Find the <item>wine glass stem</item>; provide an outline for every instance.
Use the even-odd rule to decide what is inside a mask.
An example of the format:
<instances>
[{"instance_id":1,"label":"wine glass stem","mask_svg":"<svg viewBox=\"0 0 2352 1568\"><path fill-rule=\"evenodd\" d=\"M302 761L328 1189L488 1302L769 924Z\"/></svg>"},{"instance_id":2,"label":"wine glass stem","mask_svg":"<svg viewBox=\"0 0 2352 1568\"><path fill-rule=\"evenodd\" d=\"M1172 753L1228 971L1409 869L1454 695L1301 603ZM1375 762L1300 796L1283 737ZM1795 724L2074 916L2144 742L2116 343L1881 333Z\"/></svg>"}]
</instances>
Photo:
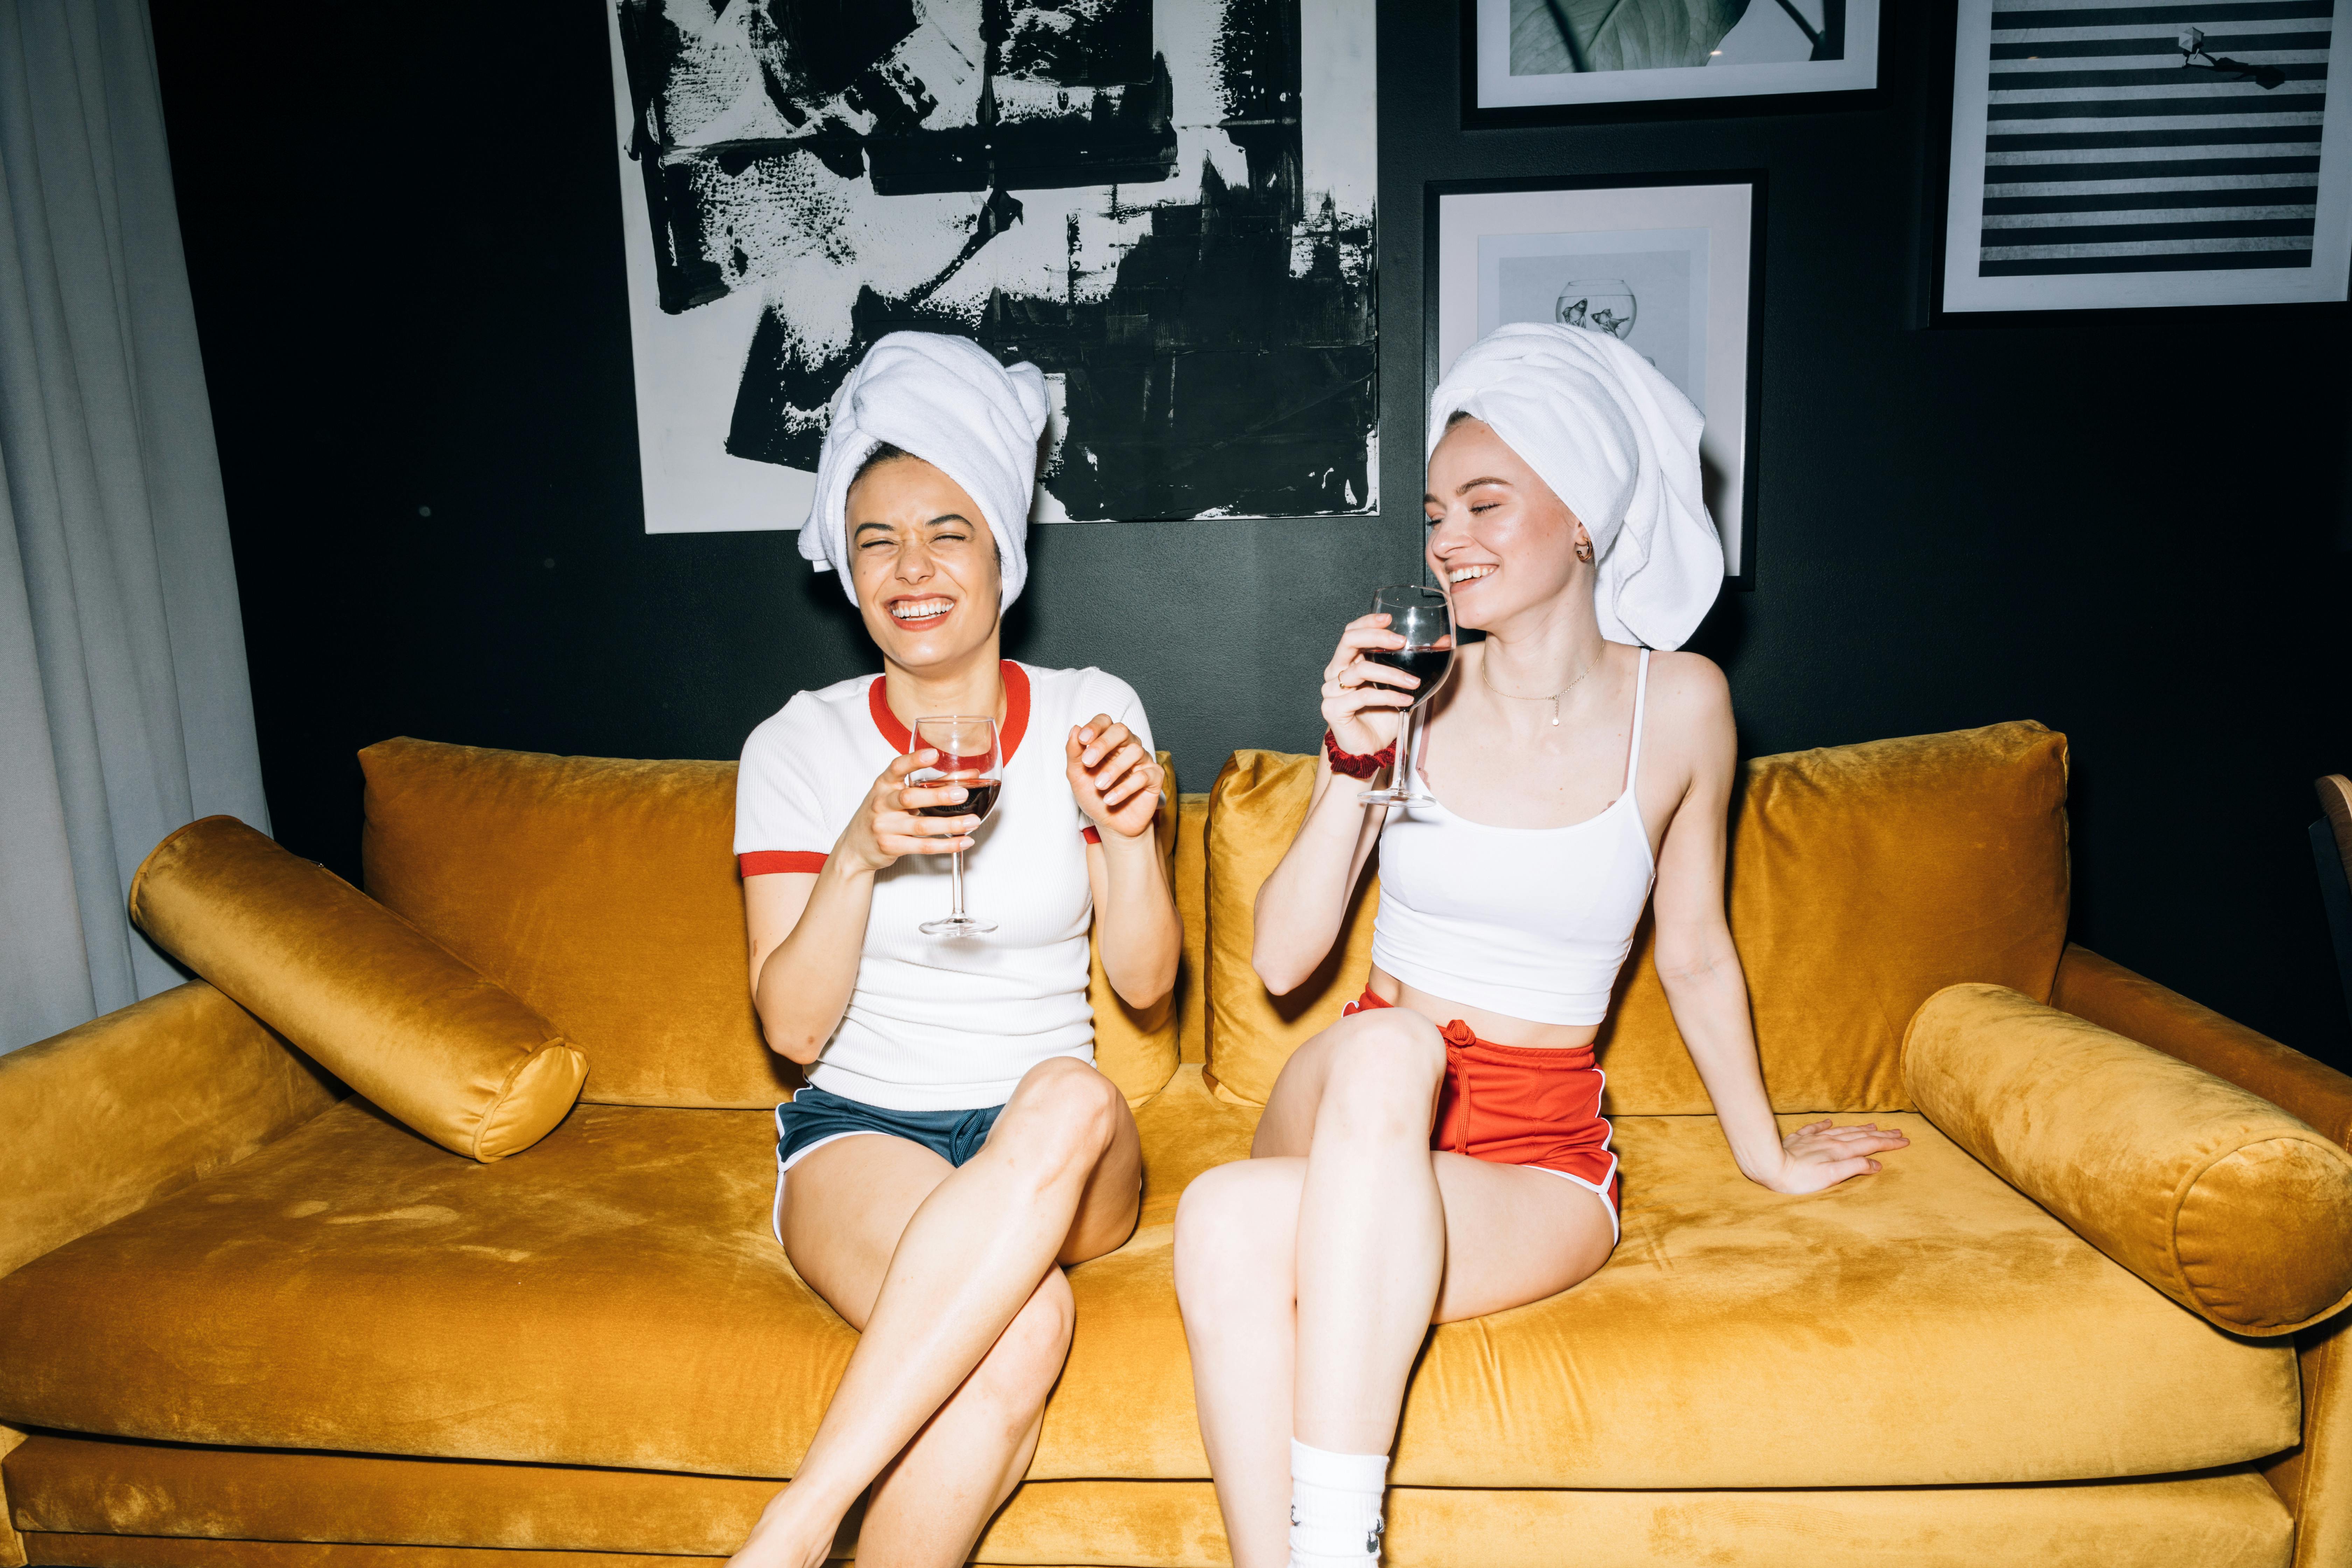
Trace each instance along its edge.
<instances>
[{"instance_id":1,"label":"wine glass stem","mask_svg":"<svg viewBox=\"0 0 2352 1568\"><path fill-rule=\"evenodd\" d=\"M964 917L963 880L963 853L960 848L951 854L951 916L959 921Z\"/></svg>"},{"instance_id":2,"label":"wine glass stem","mask_svg":"<svg viewBox=\"0 0 2352 1568\"><path fill-rule=\"evenodd\" d=\"M1417 763L1424 703L1408 710L1398 759L1399 772L1392 777L1391 787L1409 794L1417 790Z\"/></svg>"}]
</instances>

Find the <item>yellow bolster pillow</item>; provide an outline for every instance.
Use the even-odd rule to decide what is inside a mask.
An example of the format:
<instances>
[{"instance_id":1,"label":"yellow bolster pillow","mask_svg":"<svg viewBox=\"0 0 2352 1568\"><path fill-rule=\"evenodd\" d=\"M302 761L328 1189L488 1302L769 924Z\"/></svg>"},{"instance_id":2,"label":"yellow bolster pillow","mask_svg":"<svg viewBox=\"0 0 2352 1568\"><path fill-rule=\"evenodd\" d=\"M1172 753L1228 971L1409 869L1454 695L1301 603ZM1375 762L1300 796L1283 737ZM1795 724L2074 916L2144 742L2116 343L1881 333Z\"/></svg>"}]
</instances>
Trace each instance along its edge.
<instances>
[{"instance_id":1,"label":"yellow bolster pillow","mask_svg":"<svg viewBox=\"0 0 2352 1568\"><path fill-rule=\"evenodd\" d=\"M138 869L131 889L131 916L150 937L393 1117L452 1152L488 1163L529 1147L563 1120L587 1073L585 1058L531 1008L345 881L227 816L191 823L159 844Z\"/></svg>"},{"instance_id":2,"label":"yellow bolster pillow","mask_svg":"<svg viewBox=\"0 0 2352 1568\"><path fill-rule=\"evenodd\" d=\"M2280 1335L2329 1316L2352 1300L2352 1156L2288 1112L2193 1066L2001 986L1969 984L1938 990L1914 1015L1903 1046L1903 1077L1918 1110L1988 1167L2038 1203L2110 1258L2219 1327L2248 1335Z\"/></svg>"}]
</instances>

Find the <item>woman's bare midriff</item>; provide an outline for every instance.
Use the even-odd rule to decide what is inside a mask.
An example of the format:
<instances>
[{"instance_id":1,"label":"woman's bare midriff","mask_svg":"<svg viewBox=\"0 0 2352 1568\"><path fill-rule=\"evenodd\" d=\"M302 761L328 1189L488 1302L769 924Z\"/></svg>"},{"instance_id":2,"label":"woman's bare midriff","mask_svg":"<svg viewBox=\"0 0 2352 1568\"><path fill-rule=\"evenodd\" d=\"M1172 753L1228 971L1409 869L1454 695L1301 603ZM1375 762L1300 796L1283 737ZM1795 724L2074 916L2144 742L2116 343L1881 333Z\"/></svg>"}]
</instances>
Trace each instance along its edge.
<instances>
[{"instance_id":1,"label":"woman's bare midriff","mask_svg":"<svg viewBox=\"0 0 2352 1568\"><path fill-rule=\"evenodd\" d=\"M1385 1002L1417 1012L1441 1027L1457 1019L1468 1025L1479 1038L1498 1045L1522 1047L1570 1049L1592 1045L1599 1033L1599 1025L1552 1025L1519 1019L1437 996L1407 985L1376 965L1370 971L1367 986Z\"/></svg>"}]
</instances>

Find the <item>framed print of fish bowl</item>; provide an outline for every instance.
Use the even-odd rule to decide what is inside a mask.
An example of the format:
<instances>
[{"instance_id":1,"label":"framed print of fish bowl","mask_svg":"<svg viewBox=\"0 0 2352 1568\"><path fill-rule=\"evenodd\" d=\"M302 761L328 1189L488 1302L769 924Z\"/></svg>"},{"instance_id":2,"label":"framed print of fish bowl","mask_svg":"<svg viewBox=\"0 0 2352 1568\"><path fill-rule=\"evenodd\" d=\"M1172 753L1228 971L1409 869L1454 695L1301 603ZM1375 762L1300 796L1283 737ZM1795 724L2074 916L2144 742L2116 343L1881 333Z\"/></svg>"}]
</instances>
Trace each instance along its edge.
<instances>
[{"instance_id":1,"label":"framed print of fish bowl","mask_svg":"<svg viewBox=\"0 0 2352 1568\"><path fill-rule=\"evenodd\" d=\"M1475 127L1612 116L1633 106L1671 104L1686 113L1693 100L1752 99L1758 96L1864 92L1877 86L1881 0L1464 0L1464 123Z\"/></svg>"},{"instance_id":2,"label":"framed print of fish bowl","mask_svg":"<svg viewBox=\"0 0 2352 1568\"><path fill-rule=\"evenodd\" d=\"M1583 181L1558 178L1432 182L1425 197L1425 380L1429 390L1470 344L1508 322L1547 321L1610 333L1642 353L1689 398L1706 422L1700 448L1708 509L1723 536L1727 574L1740 587L1752 585L1755 518L1761 237L1764 180L1760 171Z\"/></svg>"}]
</instances>

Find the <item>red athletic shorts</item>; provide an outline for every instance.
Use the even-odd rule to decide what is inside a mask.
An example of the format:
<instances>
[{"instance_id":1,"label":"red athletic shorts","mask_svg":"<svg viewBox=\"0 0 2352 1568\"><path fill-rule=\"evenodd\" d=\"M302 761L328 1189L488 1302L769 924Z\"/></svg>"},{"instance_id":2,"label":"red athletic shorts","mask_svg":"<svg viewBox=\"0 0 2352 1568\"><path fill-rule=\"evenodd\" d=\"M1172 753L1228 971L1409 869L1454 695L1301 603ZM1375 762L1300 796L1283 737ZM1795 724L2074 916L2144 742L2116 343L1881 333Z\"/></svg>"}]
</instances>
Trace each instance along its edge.
<instances>
[{"instance_id":1,"label":"red athletic shorts","mask_svg":"<svg viewBox=\"0 0 2352 1568\"><path fill-rule=\"evenodd\" d=\"M1613 1130L1600 1112L1605 1077L1594 1064L1593 1048L1513 1047L1479 1039L1465 1023L1458 1019L1442 1026L1447 1058L1431 1147L1495 1163L1536 1167L1558 1174L1601 1195L1610 1208L1613 1226L1618 1206L1618 1161L1609 1146ZM1347 1014L1392 1005L1368 988L1342 1011Z\"/></svg>"}]
</instances>

